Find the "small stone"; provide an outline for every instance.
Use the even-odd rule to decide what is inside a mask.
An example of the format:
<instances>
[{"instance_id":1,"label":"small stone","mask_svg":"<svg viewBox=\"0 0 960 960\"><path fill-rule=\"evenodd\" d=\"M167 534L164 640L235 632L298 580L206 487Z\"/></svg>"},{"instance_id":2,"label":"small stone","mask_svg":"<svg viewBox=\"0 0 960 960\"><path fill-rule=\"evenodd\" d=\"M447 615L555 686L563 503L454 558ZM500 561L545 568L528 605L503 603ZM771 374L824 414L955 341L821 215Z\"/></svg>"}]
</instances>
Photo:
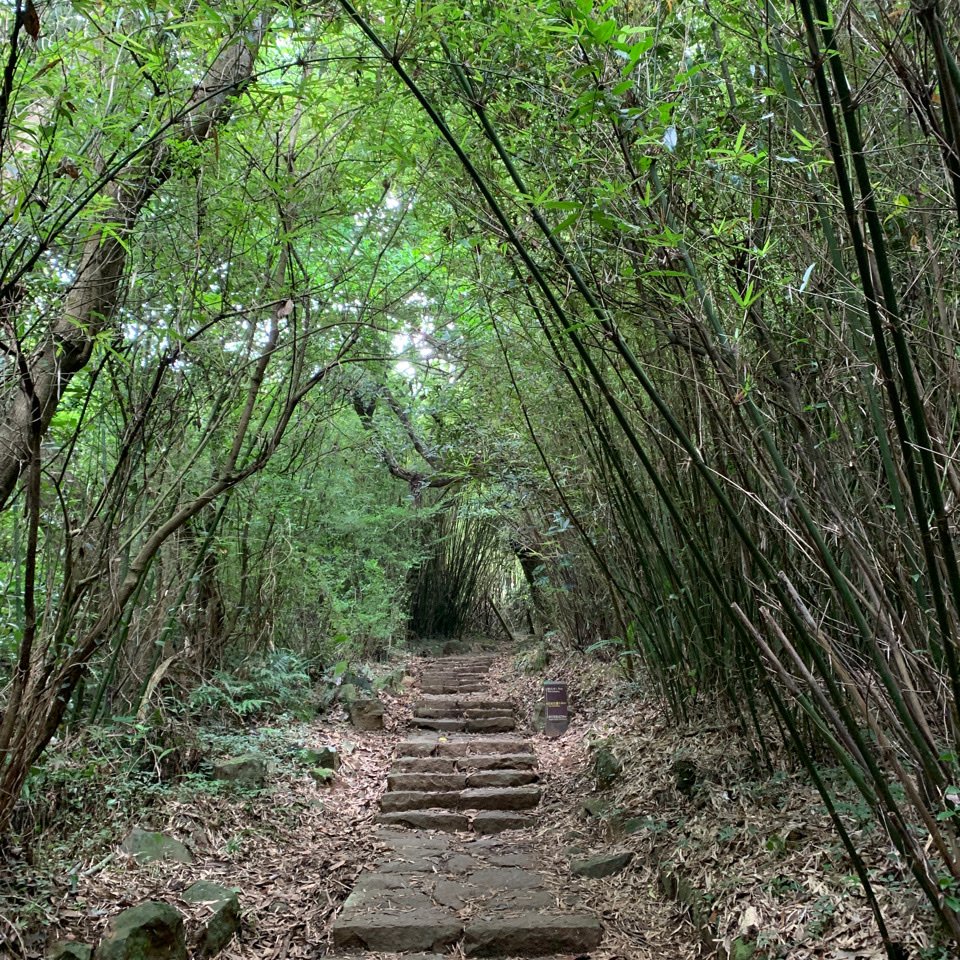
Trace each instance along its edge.
<instances>
[{"instance_id":1,"label":"small stone","mask_svg":"<svg viewBox=\"0 0 960 960\"><path fill-rule=\"evenodd\" d=\"M210 881L200 880L191 885L183 894L183 899L188 902L208 904L214 912L205 925L198 944L198 955L204 957L210 957L222 950L240 928L241 922L239 896L236 890Z\"/></svg>"},{"instance_id":2,"label":"small stone","mask_svg":"<svg viewBox=\"0 0 960 960\"><path fill-rule=\"evenodd\" d=\"M121 849L132 856L140 863L146 863L162 861L172 861L188 864L193 863L193 856L182 842L163 833L134 828L121 844Z\"/></svg>"},{"instance_id":3,"label":"small stone","mask_svg":"<svg viewBox=\"0 0 960 960\"><path fill-rule=\"evenodd\" d=\"M620 872L629 864L633 856L633 851L617 851L610 853L597 855L593 857L574 859L571 864L573 875L595 879L610 876Z\"/></svg>"},{"instance_id":4,"label":"small stone","mask_svg":"<svg viewBox=\"0 0 960 960\"><path fill-rule=\"evenodd\" d=\"M267 773L266 763L262 758L254 754L246 754L221 760L214 763L213 776L215 780L233 783L252 788L262 788L265 782Z\"/></svg>"},{"instance_id":5,"label":"small stone","mask_svg":"<svg viewBox=\"0 0 960 960\"><path fill-rule=\"evenodd\" d=\"M355 728L362 731L376 731L384 729L384 708L381 702L375 699L359 699L350 704L349 710L350 720Z\"/></svg>"},{"instance_id":6,"label":"small stone","mask_svg":"<svg viewBox=\"0 0 960 960\"><path fill-rule=\"evenodd\" d=\"M91 960L93 950L91 946L76 941L66 940L61 940L52 946L47 956L47 960Z\"/></svg>"},{"instance_id":7,"label":"small stone","mask_svg":"<svg viewBox=\"0 0 960 960\"><path fill-rule=\"evenodd\" d=\"M95 960L186 960L185 928L182 915L173 906L162 902L149 901L123 911L112 920L94 955Z\"/></svg>"}]
</instances>

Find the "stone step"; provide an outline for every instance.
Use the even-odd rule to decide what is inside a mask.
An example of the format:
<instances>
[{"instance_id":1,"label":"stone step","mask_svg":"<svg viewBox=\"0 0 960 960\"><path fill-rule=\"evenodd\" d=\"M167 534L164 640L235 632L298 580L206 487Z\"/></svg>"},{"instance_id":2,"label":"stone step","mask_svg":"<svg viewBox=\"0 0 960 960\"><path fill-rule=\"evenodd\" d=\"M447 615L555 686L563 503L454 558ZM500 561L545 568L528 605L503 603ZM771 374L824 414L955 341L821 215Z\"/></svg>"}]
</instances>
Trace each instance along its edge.
<instances>
[{"instance_id":1,"label":"stone step","mask_svg":"<svg viewBox=\"0 0 960 960\"><path fill-rule=\"evenodd\" d=\"M472 718L513 717L514 713L513 708L473 706L468 702L461 706L434 706L421 703L414 706L413 715L417 718L455 719Z\"/></svg>"},{"instance_id":2,"label":"stone step","mask_svg":"<svg viewBox=\"0 0 960 960\"><path fill-rule=\"evenodd\" d=\"M410 719L411 726L418 727L422 730L441 730L472 733L509 733L517 728L517 721L509 714L496 713L491 717L483 717L471 716L471 713L488 713L486 710L471 711L453 710L428 710L414 714ZM447 716L435 716L438 712Z\"/></svg>"},{"instance_id":3,"label":"stone step","mask_svg":"<svg viewBox=\"0 0 960 960\"><path fill-rule=\"evenodd\" d=\"M447 910L430 907L421 907L413 910L385 910L381 912L341 915L333 925L333 943L337 949L364 949L387 952L432 951L441 950L461 939L463 929L459 920Z\"/></svg>"},{"instance_id":4,"label":"stone step","mask_svg":"<svg viewBox=\"0 0 960 960\"><path fill-rule=\"evenodd\" d=\"M489 958L516 956L541 957L545 955L558 953L579 954L596 949L601 940L602 928L598 919L588 914L568 914L545 912L525 912L507 917L481 917L468 922L464 930L463 950L466 957Z\"/></svg>"},{"instance_id":5,"label":"stone step","mask_svg":"<svg viewBox=\"0 0 960 960\"><path fill-rule=\"evenodd\" d=\"M391 773L456 773L459 761L454 758L402 756L395 759Z\"/></svg>"},{"instance_id":6,"label":"stone step","mask_svg":"<svg viewBox=\"0 0 960 960\"><path fill-rule=\"evenodd\" d=\"M516 723L513 717L494 717L492 718L469 718L465 721L467 733L504 733L511 732L516 729Z\"/></svg>"},{"instance_id":7,"label":"stone step","mask_svg":"<svg viewBox=\"0 0 960 960\"><path fill-rule=\"evenodd\" d=\"M482 835L498 834L507 830L520 829L525 829L533 826L535 822L534 818L526 814L510 811L480 811L473 816L470 827L475 833Z\"/></svg>"},{"instance_id":8,"label":"stone step","mask_svg":"<svg viewBox=\"0 0 960 960\"><path fill-rule=\"evenodd\" d=\"M472 709L500 709L513 710L515 706L512 701L496 700L473 696L467 697L460 697L439 695L437 696L427 696L417 701L414 706L414 712L418 712L422 708L449 708Z\"/></svg>"},{"instance_id":9,"label":"stone step","mask_svg":"<svg viewBox=\"0 0 960 960\"><path fill-rule=\"evenodd\" d=\"M480 693L486 691L486 686L481 684L433 683L423 683L421 686L421 692L425 694L455 694Z\"/></svg>"},{"instance_id":10,"label":"stone step","mask_svg":"<svg viewBox=\"0 0 960 960\"><path fill-rule=\"evenodd\" d=\"M468 784L468 775L464 773L437 773L421 772L395 773L391 772L388 776L387 782L389 791L452 791L465 789ZM488 786L493 784L472 784L476 786ZM482 774L473 774L469 776L482 776ZM521 784L500 784L504 786Z\"/></svg>"},{"instance_id":11,"label":"stone step","mask_svg":"<svg viewBox=\"0 0 960 960\"><path fill-rule=\"evenodd\" d=\"M475 770L495 770L530 769L535 768L538 764L536 755L531 753L503 753L499 754L475 754L456 759L455 764L456 771ZM448 758L436 758L443 761Z\"/></svg>"},{"instance_id":12,"label":"stone step","mask_svg":"<svg viewBox=\"0 0 960 960\"><path fill-rule=\"evenodd\" d=\"M415 716L411 720L411 725L419 729L432 730L443 732L492 733L502 733L511 732L516 729L516 721L511 717L473 718L454 719L450 718L435 718Z\"/></svg>"},{"instance_id":13,"label":"stone step","mask_svg":"<svg viewBox=\"0 0 960 960\"><path fill-rule=\"evenodd\" d=\"M420 672L421 677L438 677L455 679L463 676L478 677L486 676L490 671L492 665L480 664L465 664L461 665L429 666L424 668Z\"/></svg>"},{"instance_id":14,"label":"stone step","mask_svg":"<svg viewBox=\"0 0 960 960\"><path fill-rule=\"evenodd\" d=\"M464 715L464 709L460 707L431 707L418 704L413 709L413 716L417 719L463 719Z\"/></svg>"},{"instance_id":15,"label":"stone step","mask_svg":"<svg viewBox=\"0 0 960 960\"><path fill-rule=\"evenodd\" d=\"M429 809L422 809L381 813L377 818L377 822L387 825L408 827L417 830L435 830L447 832L465 832L471 830L471 822L467 816L447 810Z\"/></svg>"},{"instance_id":16,"label":"stone step","mask_svg":"<svg viewBox=\"0 0 960 960\"><path fill-rule=\"evenodd\" d=\"M388 776L388 791L452 791L470 788L505 788L531 785L538 781L538 773L530 770L497 770L468 773L437 772L391 772Z\"/></svg>"},{"instance_id":17,"label":"stone step","mask_svg":"<svg viewBox=\"0 0 960 960\"><path fill-rule=\"evenodd\" d=\"M436 742L436 751L438 756L448 756L463 757L472 754L533 754L533 746L529 741L520 739L506 739L479 738L475 739L454 739Z\"/></svg>"},{"instance_id":18,"label":"stone step","mask_svg":"<svg viewBox=\"0 0 960 960\"><path fill-rule=\"evenodd\" d=\"M494 810L498 811L509 810L529 810L539 805L542 793L538 787L532 786L498 788L494 787L470 788L460 791L460 808L468 810Z\"/></svg>"},{"instance_id":19,"label":"stone step","mask_svg":"<svg viewBox=\"0 0 960 960\"><path fill-rule=\"evenodd\" d=\"M472 771L531 770L537 767L537 757L533 754L502 754L490 755L478 754L460 758L448 757L429 757L403 756L396 759L390 773L434 773L439 774Z\"/></svg>"},{"instance_id":20,"label":"stone step","mask_svg":"<svg viewBox=\"0 0 960 960\"><path fill-rule=\"evenodd\" d=\"M405 790L384 793L381 799L381 811L387 813L436 808L456 810L461 806L461 791L457 790L439 791L424 791Z\"/></svg>"},{"instance_id":21,"label":"stone step","mask_svg":"<svg viewBox=\"0 0 960 960\"><path fill-rule=\"evenodd\" d=\"M541 798L541 790L534 786L517 786L513 787L477 787L458 790L398 790L385 792L381 798L381 810L386 813L435 808L457 810L527 810L537 806Z\"/></svg>"},{"instance_id":22,"label":"stone step","mask_svg":"<svg viewBox=\"0 0 960 960\"><path fill-rule=\"evenodd\" d=\"M392 827L406 827L417 831L432 830L449 833L474 831L477 835L486 836L498 834L508 830L525 829L535 826L535 818L527 814L511 811L477 811L471 818L465 814L443 809L419 809L378 814L377 823Z\"/></svg>"},{"instance_id":23,"label":"stone step","mask_svg":"<svg viewBox=\"0 0 960 960\"><path fill-rule=\"evenodd\" d=\"M501 770L495 771L472 772L466 775L466 788L505 788L531 785L539 781L539 776L536 771L528 770Z\"/></svg>"},{"instance_id":24,"label":"stone step","mask_svg":"<svg viewBox=\"0 0 960 960\"><path fill-rule=\"evenodd\" d=\"M489 670L485 668L471 668L469 669L445 670L423 670L420 675L421 682L485 682L489 675Z\"/></svg>"},{"instance_id":25,"label":"stone step","mask_svg":"<svg viewBox=\"0 0 960 960\"><path fill-rule=\"evenodd\" d=\"M472 754L482 755L513 754L533 754L533 747L529 741L518 739L479 737L474 739L462 738L441 739L427 734L417 737L412 737L400 743L397 748L398 757L465 757Z\"/></svg>"},{"instance_id":26,"label":"stone step","mask_svg":"<svg viewBox=\"0 0 960 960\"><path fill-rule=\"evenodd\" d=\"M467 721L464 719L453 719L414 717L411 720L411 725L420 729L451 732L465 732L467 729Z\"/></svg>"},{"instance_id":27,"label":"stone step","mask_svg":"<svg viewBox=\"0 0 960 960\"><path fill-rule=\"evenodd\" d=\"M442 950L461 941L464 956L482 958L514 956L541 957L561 951L571 954L592 950L599 945L602 931L599 921L590 914L557 911L555 895L539 887L539 878L521 871L492 869L475 873L462 882L441 879L425 890L396 888L356 889L348 900L332 928L334 947L347 950L362 949L395 953ZM480 902L484 911L472 919L462 920L455 911ZM503 881L496 880L498 873L507 875Z\"/></svg>"}]
</instances>

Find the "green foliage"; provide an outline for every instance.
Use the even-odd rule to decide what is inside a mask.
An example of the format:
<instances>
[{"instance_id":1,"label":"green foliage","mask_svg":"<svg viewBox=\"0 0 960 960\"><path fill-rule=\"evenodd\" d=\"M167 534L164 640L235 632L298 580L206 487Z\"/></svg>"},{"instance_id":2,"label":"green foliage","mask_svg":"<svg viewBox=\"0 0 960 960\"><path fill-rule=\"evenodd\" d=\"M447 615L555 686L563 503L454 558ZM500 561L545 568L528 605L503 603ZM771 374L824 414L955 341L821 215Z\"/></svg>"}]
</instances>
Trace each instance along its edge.
<instances>
[{"instance_id":1,"label":"green foliage","mask_svg":"<svg viewBox=\"0 0 960 960\"><path fill-rule=\"evenodd\" d=\"M284 715L288 715L304 720L309 719L316 712L311 674L311 663L296 653L286 650L275 650L263 657L249 660L228 671L219 671L193 689L188 699L188 708L194 715L205 720L216 719L245 723Z\"/></svg>"}]
</instances>

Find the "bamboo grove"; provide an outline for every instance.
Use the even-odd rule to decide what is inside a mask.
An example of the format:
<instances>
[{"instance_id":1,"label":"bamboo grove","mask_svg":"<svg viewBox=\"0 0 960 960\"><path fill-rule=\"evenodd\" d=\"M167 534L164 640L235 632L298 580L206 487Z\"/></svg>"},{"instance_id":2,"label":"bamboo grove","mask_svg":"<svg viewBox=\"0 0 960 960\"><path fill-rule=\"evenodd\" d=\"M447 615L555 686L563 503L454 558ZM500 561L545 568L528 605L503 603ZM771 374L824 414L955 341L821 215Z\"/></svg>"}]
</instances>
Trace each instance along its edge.
<instances>
[{"instance_id":1,"label":"bamboo grove","mask_svg":"<svg viewBox=\"0 0 960 960\"><path fill-rule=\"evenodd\" d=\"M252 529L274 538L271 497L303 520L298 493L316 482L309 522L287 524L290 548L354 498L394 511L353 553L364 576L392 577L423 632L460 632L514 559L530 592L535 632L615 654L680 717L713 710L735 714L759 763L780 763L778 744L807 766L832 811L822 769L839 766L856 786L950 937L960 940L960 558L957 553L960 356L960 12L941 0L677 0L660 2L339 2L225 8L149 4L109 18L85 3L16 6L1 94L4 354L0 478L16 560L4 573L22 623L6 650L0 822L8 818L23 779L93 675L109 688L145 609L155 623L134 675L134 705L166 659L199 642L176 611L220 570L250 610ZM835 825L894 957L856 840L834 812ZM252 646L264 635L263 612L217 631ZM353 451L355 480L344 481L343 451Z\"/></svg>"}]
</instances>

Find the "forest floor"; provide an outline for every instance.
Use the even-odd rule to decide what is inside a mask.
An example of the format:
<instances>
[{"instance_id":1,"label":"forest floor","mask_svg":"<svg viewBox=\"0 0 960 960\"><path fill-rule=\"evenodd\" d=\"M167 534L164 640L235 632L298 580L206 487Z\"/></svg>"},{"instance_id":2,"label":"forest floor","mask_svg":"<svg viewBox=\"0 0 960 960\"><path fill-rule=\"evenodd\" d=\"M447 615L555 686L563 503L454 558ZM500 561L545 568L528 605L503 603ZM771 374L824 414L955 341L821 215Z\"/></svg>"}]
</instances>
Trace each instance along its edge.
<instances>
[{"instance_id":1,"label":"forest floor","mask_svg":"<svg viewBox=\"0 0 960 960\"><path fill-rule=\"evenodd\" d=\"M623 848L635 852L628 870L610 878L588 881L592 908L604 919L604 943L591 960L681 960L708 955L711 936L724 955L749 943L755 957L872 959L886 956L865 898L816 791L801 772L769 772L752 759L736 726L696 718L677 725L656 701L644 697L599 663L584 670L582 657L551 664L550 678L569 682L573 715L569 731L555 740L536 735L544 796L533 841L562 875L572 851L590 854ZM109 919L121 909L148 899L171 901L197 930L203 911L179 897L198 878L240 888L244 915L242 934L220 955L235 960L292 960L323 957L328 951L330 924L360 873L381 854L375 839L375 818L396 742L406 732L420 661L412 659L400 688L380 695L387 709L385 733L360 733L350 728L340 707L312 722L282 722L229 735L216 747L258 751L274 759L266 790L229 789L196 776L146 792L134 789L113 805L93 769L84 793L82 769L73 771L81 787L69 804L61 798L56 816L34 825L34 845L6 851L0 874L0 955L41 958L49 944L64 937L95 944ZM952 954L933 942L928 913L865 808L837 778L836 805L867 860L890 933L912 959L945 960ZM190 865L166 862L141 865L120 852L117 845L134 825L163 831L184 841L195 857ZM532 725L544 673L517 669L523 658L503 657L491 674L494 693L517 701L521 722ZM337 745L344 762L330 786L317 785L297 757L301 749ZM598 745L610 748L624 766L608 788L598 792L590 767Z\"/></svg>"}]
</instances>

